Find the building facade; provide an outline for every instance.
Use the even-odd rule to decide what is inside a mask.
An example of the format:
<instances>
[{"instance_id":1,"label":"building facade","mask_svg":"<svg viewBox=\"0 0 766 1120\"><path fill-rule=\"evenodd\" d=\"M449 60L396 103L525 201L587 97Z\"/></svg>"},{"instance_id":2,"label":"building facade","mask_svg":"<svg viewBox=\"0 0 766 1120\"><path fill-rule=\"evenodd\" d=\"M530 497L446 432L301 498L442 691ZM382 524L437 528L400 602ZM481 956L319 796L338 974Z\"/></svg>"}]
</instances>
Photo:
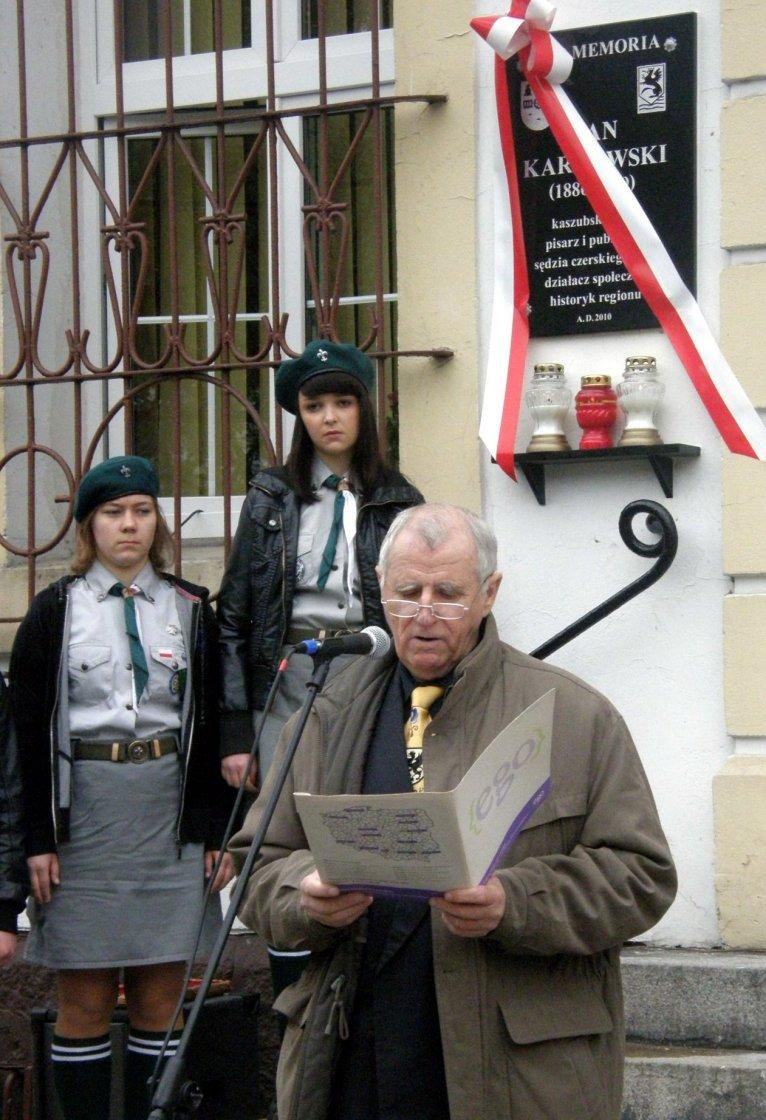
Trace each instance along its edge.
<instances>
[{"instance_id":1,"label":"building facade","mask_svg":"<svg viewBox=\"0 0 766 1120\"><path fill-rule=\"evenodd\" d=\"M660 583L556 654L553 659L588 679L616 701L628 720L647 768L679 866L680 888L676 904L649 937L658 944L766 949L763 913L766 894L766 764L761 677L763 582L764 466L727 453L670 345L658 330L532 340L528 363L562 362L574 390L583 374L608 373L617 382L627 355L653 353L667 383L660 424L664 440L700 446L700 459L676 471L674 497L664 502L679 527L677 560ZM482 508L498 531L505 580L498 607L502 634L523 649L531 649L639 574L642 564L623 549L616 529L620 510L629 501L641 498L664 500L652 475L615 464L609 474L589 468L549 477L547 505L538 506L524 480L511 482L478 445L466 418L475 419L487 350L496 241L493 235L492 164L496 128L491 50L463 29L472 16L500 13L492 4L399 5L396 12L397 81L449 92L450 102L429 114L430 127L413 113L397 134L399 175L418 158L428 162L427 203L413 178L398 196L400 322L411 313L414 327L451 322L452 334L438 334L459 356L475 355L475 377L455 369L454 383L423 363L416 378L400 382L402 463L429 492ZM763 39L753 28L764 6L584 3L558 9L556 29L696 11L698 35L697 147L697 287L699 303L732 366L757 408L766 404L761 383L762 318L756 307L764 280L763 116L766 63ZM425 208L437 213L448 237L430 241ZM418 417L424 415L445 438L422 440ZM523 450L532 424L522 417L517 450ZM467 143L466 117L473 115L473 143ZM574 442L578 431L570 418L568 434Z\"/></svg>"},{"instance_id":2,"label":"building facade","mask_svg":"<svg viewBox=\"0 0 766 1120\"><path fill-rule=\"evenodd\" d=\"M658 329L534 339L527 362L563 362L572 389L585 374L608 373L617 382L629 354L654 354L666 386L659 426L666 442L699 446L700 457L676 467L673 498L665 500L645 462L551 474L545 506L495 466L477 438L497 255L508 251L496 236L492 180L497 147L492 52L469 28L469 19L501 9L467 0L243 3L26 3L2 8L4 59L0 164L0 222L8 247L3 278L5 353L0 401L5 458L0 473L4 554L0 624L6 650L31 590L64 567L71 542L67 500L80 470L103 454L131 448L159 459L167 511L180 532L179 566L216 589L228 537L254 464L281 458L290 430L274 406L270 377L277 361L317 332L368 344L379 371L378 408L382 437L398 448L400 466L428 496L482 510L497 530L505 579L496 611L503 638L530 650L646 570L647 562L624 549L617 528L621 509L635 498L662 500L679 527L678 557L662 581L553 656L615 700L633 731L679 866L680 897L649 939L660 944L766 949L766 702L760 687L766 654L765 466L728 455L669 343ZM766 340L759 299L766 292L766 47L759 30L765 4L580 1L560 8L554 30L692 11L697 13L697 293L701 308L756 407L766 407L761 356ZM525 448L532 422L522 416L518 448Z\"/></svg>"}]
</instances>

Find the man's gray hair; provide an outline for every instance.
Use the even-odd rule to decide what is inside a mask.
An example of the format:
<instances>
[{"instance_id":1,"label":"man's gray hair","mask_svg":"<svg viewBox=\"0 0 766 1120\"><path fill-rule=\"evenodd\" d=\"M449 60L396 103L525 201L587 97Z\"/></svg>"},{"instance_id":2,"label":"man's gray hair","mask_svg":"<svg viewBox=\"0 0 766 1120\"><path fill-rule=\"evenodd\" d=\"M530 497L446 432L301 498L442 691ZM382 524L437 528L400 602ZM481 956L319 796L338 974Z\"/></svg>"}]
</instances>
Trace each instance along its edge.
<instances>
[{"instance_id":1,"label":"man's gray hair","mask_svg":"<svg viewBox=\"0 0 766 1120\"><path fill-rule=\"evenodd\" d=\"M454 532L456 519L462 522L476 544L478 581L482 583L497 570L497 542L494 532L486 521L466 508L440 503L428 503L423 505L410 507L400 512L390 526L381 546L378 564L385 578L391 550L396 539L405 528L411 528L430 550L434 550L448 539Z\"/></svg>"}]
</instances>

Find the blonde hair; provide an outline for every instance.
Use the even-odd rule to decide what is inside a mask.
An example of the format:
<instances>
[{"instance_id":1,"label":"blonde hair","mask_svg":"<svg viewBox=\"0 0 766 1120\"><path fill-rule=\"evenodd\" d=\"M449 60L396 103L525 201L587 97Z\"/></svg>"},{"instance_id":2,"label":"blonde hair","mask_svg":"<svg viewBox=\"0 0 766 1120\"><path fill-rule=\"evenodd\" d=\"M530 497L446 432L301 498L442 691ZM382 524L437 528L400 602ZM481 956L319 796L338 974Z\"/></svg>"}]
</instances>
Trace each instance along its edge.
<instances>
[{"instance_id":1,"label":"blonde hair","mask_svg":"<svg viewBox=\"0 0 766 1120\"><path fill-rule=\"evenodd\" d=\"M71 567L72 573L77 576L84 575L98 558L92 524L99 507L93 510L76 526L74 555ZM153 503L157 519L155 532L148 558L156 571L161 571L171 562L174 551L174 539L156 499L150 495L146 495Z\"/></svg>"}]
</instances>

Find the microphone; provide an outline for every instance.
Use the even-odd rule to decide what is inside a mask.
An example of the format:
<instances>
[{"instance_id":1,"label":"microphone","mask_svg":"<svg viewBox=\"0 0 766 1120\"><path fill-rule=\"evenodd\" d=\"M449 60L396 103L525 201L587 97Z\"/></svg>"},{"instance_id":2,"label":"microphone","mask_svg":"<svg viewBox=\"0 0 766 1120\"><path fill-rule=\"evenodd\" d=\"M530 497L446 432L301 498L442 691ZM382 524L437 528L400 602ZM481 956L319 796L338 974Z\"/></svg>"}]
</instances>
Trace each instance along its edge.
<instances>
[{"instance_id":1,"label":"microphone","mask_svg":"<svg viewBox=\"0 0 766 1120\"><path fill-rule=\"evenodd\" d=\"M374 659L380 659L388 653L392 641L387 632L378 626L368 626L361 631L323 640L309 639L302 641L294 647L294 652L303 653L313 656L321 655L325 660L346 654L355 654L366 655Z\"/></svg>"}]
</instances>

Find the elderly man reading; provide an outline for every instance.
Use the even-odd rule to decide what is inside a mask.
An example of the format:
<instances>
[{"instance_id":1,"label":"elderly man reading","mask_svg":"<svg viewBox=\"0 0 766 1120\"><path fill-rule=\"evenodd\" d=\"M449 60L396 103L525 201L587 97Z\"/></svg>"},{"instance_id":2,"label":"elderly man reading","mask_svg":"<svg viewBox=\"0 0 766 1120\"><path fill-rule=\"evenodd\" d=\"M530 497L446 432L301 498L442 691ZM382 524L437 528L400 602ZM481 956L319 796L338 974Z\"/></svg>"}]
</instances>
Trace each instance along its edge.
<instances>
[{"instance_id":1,"label":"elderly man reading","mask_svg":"<svg viewBox=\"0 0 766 1120\"><path fill-rule=\"evenodd\" d=\"M241 908L241 920L280 947L312 950L311 968L277 1002L289 1022L280 1056L277 1085L279 1120L615 1120L620 1112L624 1039L619 963L620 945L654 925L674 899L676 874L647 781L625 723L605 698L569 673L541 664L500 641L491 612L500 583L493 532L479 517L452 506L425 505L403 512L392 524L380 554L379 580L395 650L383 662L360 659L339 674L316 701ZM429 900L376 898L360 892L344 892L319 878L295 809L293 792L378 793L453 789L477 756L511 720L551 688L556 689L550 793L486 883ZM270 787L269 781L231 847L240 866Z\"/></svg>"}]
</instances>

